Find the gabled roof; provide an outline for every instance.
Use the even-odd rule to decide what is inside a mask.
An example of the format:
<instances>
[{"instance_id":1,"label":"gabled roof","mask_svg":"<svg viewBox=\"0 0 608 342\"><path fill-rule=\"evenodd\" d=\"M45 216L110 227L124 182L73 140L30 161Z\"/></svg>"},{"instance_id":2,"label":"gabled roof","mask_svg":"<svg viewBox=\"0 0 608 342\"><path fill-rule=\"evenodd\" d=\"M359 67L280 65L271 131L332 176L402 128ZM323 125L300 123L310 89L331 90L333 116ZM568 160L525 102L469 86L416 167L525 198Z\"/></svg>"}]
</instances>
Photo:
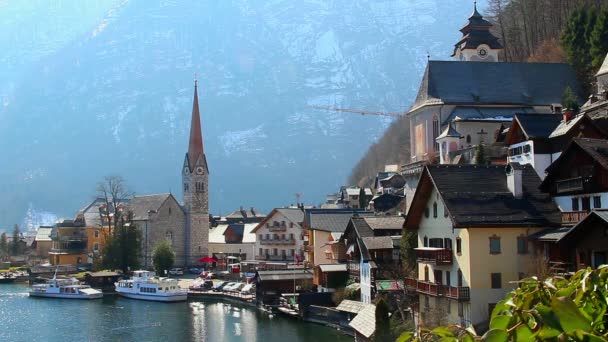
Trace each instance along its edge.
<instances>
[{"instance_id":1,"label":"gabled roof","mask_svg":"<svg viewBox=\"0 0 608 342\"><path fill-rule=\"evenodd\" d=\"M345 312L354 313L358 313L365 308L366 304L362 302L358 301L344 299L336 308L336 310Z\"/></svg>"},{"instance_id":2,"label":"gabled roof","mask_svg":"<svg viewBox=\"0 0 608 342\"><path fill-rule=\"evenodd\" d=\"M260 222L258 223L256 227L251 233L255 233L259 229L264 226L266 222L270 220L276 213L280 213L282 215L287 219L295 224L299 225L304 222L304 211L299 208L275 208Z\"/></svg>"},{"instance_id":3,"label":"gabled roof","mask_svg":"<svg viewBox=\"0 0 608 342\"><path fill-rule=\"evenodd\" d=\"M312 279L313 275L310 270L304 269L291 269L289 270L279 270L261 271L257 271L258 279L261 281L271 281L294 280L299 280Z\"/></svg>"},{"instance_id":4,"label":"gabled roof","mask_svg":"<svg viewBox=\"0 0 608 342\"><path fill-rule=\"evenodd\" d=\"M360 216L367 216L375 214L369 211L352 209L306 209L305 214L306 228L313 230L318 230L330 232L336 232L343 233L346 229L351 218L355 213Z\"/></svg>"},{"instance_id":5,"label":"gabled roof","mask_svg":"<svg viewBox=\"0 0 608 342\"><path fill-rule=\"evenodd\" d=\"M449 126L435 139L437 140L448 137L452 137L461 138L462 136L453 126L452 124L447 125Z\"/></svg>"},{"instance_id":6,"label":"gabled roof","mask_svg":"<svg viewBox=\"0 0 608 342\"><path fill-rule=\"evenodd\" d=\"M349 222L349 226L352 226L356 233L356 234L359 238L364 237L370 237L374 236L373 230L372 229L364 219L363 217L352 217Z\"/></svg>"},{"instance_id":7,"label":"gabled roof","mask_svg":"<svg viewBox=\"0 0 608 342\"><path fill-rule=\"evenodd\" d=\"M548 105L561 102L564 91L568 85L577 94L581 94L574 70L568 64L552 63L505 63L501 62L491 63L451 61L429 61L423 77L418 94L410 112L415 110L424 105L443 104L468 105L477 105L492 104L528 106L537 105Z\"/></svg>"},{"instance_id":8,"label":"gabled roof","mask_svg":"<svg viewBox=\"0 0 608 342\"><path fill-rule=\"evenodd\" d=\"M51 235L53 228L51 227L41 227L43 226L39 227L36 233L35 240L36 241L51 241Z\"/></svg>"},{"instance_id":9,"label":"gabled roof","mask_svg":"<svg viewBox=\"0 0 608 342\"><path fill-rule=\"evenodd\" d=\"M515 123L522 131L527 140L536 139L548 139L551 134L559 125L562 120L562 116L555 114L517 114L514 119ZM515 130L511 129L509 134Z\"/></svg>"},{"instance_id":10,"label":"gabled roof","mask_svg":"<svg viewBox=\"0 0 608 342\"><path fill-rule=\"evenodd\" d=\"M353 329L359 333L369 339L373 334L375 330L375 311L376 307L372 304L365 304L365 306L349 324Z\"/></svg>"},{"instance_id":11,"label":"gabled roof","mask_svg":"<svg viewBox=\"0 0 608 342\"><path fill-rule=\"evenodd\" d=\"M504 166L448 165L426 166L422 174L407 217L405 225L407 229L417 229L429 200L429 197L434 187L438 191L440 198L446 206L454 228L497 227L552 227L561 225L561 213L549 195L539 191L540 179L534 169L529 165L521 165L523 194L521 198L514 197L507 185L507 178Z\"/></svg>"},{"instance_id":12,"label":"gabled roof","mask_svg":"<svg viewBox=\"0 0 608 342\"><path fill-rule=\"evenodd\" d=\"M176 201L172 194L168 193L159 194L136 196L131 199L127 205L127 209L133 213L133 220L148 220L149 212L157 212L168 199L171 198Z\"/></svg>"},{"instance_id":13,"label":"gabled roof","mask_svg":"<svg viewBox=\"0 0 608 342\"><path fill-rule=\"evenodd\" d=\"M401 216L375 216L371 217L363 217L363 219L372 230L387 229L396 230L400 231L403 229L403 225L405 221L405 218Z\"/></svg>"},{"instance_id":14,"label":"gabled roof","mask_svg":"<svg viewBox=\"0 0 608 342\"><path fill-rule=\"evenodd\" d=\"M563 152L545 171L549 174L544 180L542 184L543 186L547 183L552 171L565 166L563 163L567 158L568 154L573 153L577 149L582 151L592 158L605 169L608 170L608 140L604 139L574 138Z\"/></svg>"},{"instance_id":15,"label":"gabled roof","mask_svg":"<svg viewBox=\"0 0 608 342\"><path fill-rule=\"evenodd\" d=\"M576 235L584 234L583 231L586 227L590 226L594 229L602 229L608 228L608 211L594 209L583 219L574 226L572 227L561 227L556 229L546 230L532 234L529 238L533 240L559 243Z\"/></svg>"},{"instance_id":16,"label":"gabled roof","mask_svg":"<svg viewBox=\"0 0 608 342\"><path fill-rule=\"evenodd\" d=\"M209 243L215 243L222 244L226 243L224 234L230 225L231 224L219 224L218 226L214 227L209 230ZM257 225L257 223L245 223L243 226L243 237L241 243L256 243L256 235L253 231Z\"/></svg>"},{"instance_id":17,"label":"gabled roof","mask_svg":"<svg viewBox=\"0 0 608 342\"><path fill-rule=\"evenodd\" d=\"M347 265L345 264L320 264L322 265L317 265L320 269L321 271L325 273L325 272L329 273L330 272L347 272Z\"/></svg>"},{"instance_id":18,"label":"gabled roof","mask_svg":"<svg viewBox=\"0 0 608 342\"><path fill-rule=\"evenodd\" d=\"M376 237L365 237L361 239L365 245L368 250L388 249L392 249L396 246L393 243L393 237L389 236L378 236Z\"/></svg>"},{"instance_id":19,"label":"gabled roof","mask_svg":"<svg viewBox=\"0 0 608 342\"><path fill-rule=\"evenodd\" d=\"M515 115L521 113L536 113L532 107L521 106L507 107L486 107L464 106L456 106L449 115L445 119L442 124L445 124L454 121L470 121L487 122L491 121L505 123L511 122Z\"/></svg>"},{"instance_id":20,"label":"gabled roof","mask_svg":"<svg viewBox=\"0 0 608 342\"><path fill-rule=\"evenodd\" d=\"M261 218L267 216L262 213L257 211L255 208L252 207L248 209L242 208L235 210L226 216L227 219L243 219L255 217L253 218Z\"/></svg>"}]
</instances>

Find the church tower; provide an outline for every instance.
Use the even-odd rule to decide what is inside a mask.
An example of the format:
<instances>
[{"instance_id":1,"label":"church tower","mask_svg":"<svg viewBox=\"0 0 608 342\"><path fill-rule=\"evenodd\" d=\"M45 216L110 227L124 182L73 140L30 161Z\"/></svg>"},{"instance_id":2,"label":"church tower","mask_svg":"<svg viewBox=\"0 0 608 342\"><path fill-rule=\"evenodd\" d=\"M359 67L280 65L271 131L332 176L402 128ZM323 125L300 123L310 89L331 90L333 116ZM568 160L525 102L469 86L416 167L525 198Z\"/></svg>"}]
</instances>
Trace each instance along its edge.
<instances>
[{"instance_id":1,"label":"church tower","mask_svg":"<svg viewBox=\"0 0 608 342\"><path fill-rule=\"evenodd\" d=\"M182 170L183 196L183 203L186 214L185 251L185 260L187 265L196 264L200 258L208 255L209 221L208 180L209 173L206 158L203 147L202 133L197 91L197 82L195 79L193 105L190 132L188 151L186 154Z\"/></svg>"},{"instance_id":2,"label":"church tower","mask_svg":"<svg viewBox=\"0 0 608 342\"><path fill-rule=\"evenodd\" d=\"M498 62L498 54L503 48L496 37L490 31L492 25L489 21L485 20L477 10L475 1L474 6L474 10L467 23L461 30L463 36L460 41L456 43L452 57L460 61L496 62Z\"/></svg>"}]
</instances>

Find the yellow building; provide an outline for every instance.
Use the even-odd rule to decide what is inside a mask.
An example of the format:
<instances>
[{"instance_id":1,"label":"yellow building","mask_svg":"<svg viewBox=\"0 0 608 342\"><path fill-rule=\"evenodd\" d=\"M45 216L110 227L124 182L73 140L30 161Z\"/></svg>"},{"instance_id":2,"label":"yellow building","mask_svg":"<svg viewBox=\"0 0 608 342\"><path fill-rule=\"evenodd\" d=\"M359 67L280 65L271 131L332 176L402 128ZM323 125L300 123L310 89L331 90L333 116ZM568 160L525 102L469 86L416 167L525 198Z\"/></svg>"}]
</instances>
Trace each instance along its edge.
<instances>
[{"instance_id":1,"label":"yellow building","mask_svg":"<svg viewBox=\"0 0 608 342\"><path fill-rule=\"evenodd\" d=\"M416 231L418 243L416 254L418 265L418 278L406 279L406 286L418 293L419 299L418 319L421 326L432 326L449 324L474 325L482 330L486 329L492 307L517 285L515 281L535 272L535 255L527 236L547 228L557 227L561 224L560 212L549 196L539 191L540 179L532 167L528 165L511 164L506 166L442 165L428 166L424 169L405 224L407 230Z\"/></svg>"},{"instance_id":2,"label":"yellow building","mask_svg":"<svg viewBox=\"0 0 608 342\"><path fill-rule=\"evenodd\" d=\"M77 219L75 220L65 220L55 225L52 230L51 234L52 246L48 253L51 264L56 265L69 265L91 264L96 256L100 255L102 250L109 235L109 227L86 227L83 220Z\"/></svg>"}]
</instances>

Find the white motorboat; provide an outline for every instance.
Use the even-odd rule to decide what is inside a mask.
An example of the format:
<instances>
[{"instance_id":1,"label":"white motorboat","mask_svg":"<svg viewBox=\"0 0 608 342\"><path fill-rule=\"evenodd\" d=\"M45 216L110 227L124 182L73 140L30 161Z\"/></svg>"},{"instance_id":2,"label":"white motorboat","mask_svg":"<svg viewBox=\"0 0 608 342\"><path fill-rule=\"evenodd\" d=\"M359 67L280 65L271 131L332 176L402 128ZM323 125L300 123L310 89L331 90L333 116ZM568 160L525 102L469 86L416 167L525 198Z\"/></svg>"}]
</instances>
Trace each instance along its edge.
<instances>
[{"instance_id":1,"label":"white motorboat","mask_svg":"<svg viewBox=\"0 0 608 342\"><path fill-rule=\"evenodd\" d=\"M165 302L177 302L187 300L187 291L180 288L177 280L169 278L155 276L153 272L142 270L134 271L133 277L128 280L122 280L115 283L115 289L118 294L124 297L134 299Z\"/></svg>"},{"instance_id":2,"label":"white motorboat","mask_svg":"<svg viewBox=\"0 0 608 342\"><path fill-rule=\"evenodd\" d=\"M98 299L103 297L103 293L100 291L92 288L88 285L80 284L78 280L74 278L68 279L57 279L56 274L53 278L48 280L43 284L36 284L32 286L29 292L29 296L36 297L56 298L67 299Z\"/></svg>"}]
</instances>

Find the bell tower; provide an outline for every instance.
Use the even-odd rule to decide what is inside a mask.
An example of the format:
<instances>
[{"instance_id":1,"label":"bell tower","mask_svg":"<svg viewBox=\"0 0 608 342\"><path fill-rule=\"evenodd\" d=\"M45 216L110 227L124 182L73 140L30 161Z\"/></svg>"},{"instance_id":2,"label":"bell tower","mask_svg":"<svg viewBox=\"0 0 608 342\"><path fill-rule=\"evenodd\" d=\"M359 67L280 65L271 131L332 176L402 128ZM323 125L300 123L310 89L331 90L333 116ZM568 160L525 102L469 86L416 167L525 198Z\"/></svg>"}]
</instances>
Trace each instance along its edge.
<instances>
[{"instance_id":1,"label":"bell tower","mask_svg":"<svg viewBox=\"0 0 608 342\"><path fill-rule=\"evenodd\" d=\"M182 171L183 199L183 203L186 214L185 241L184 259L186 265L196 264L199 259L208 255L209 221L209 213L208 186L209 174L207 162L203 146L202 132L197 91L197 82L195 79L193 105L188 150L185 156Z\"/></svg>"},{"instance_id":2,"label":"bell tower","mask_svg":"<svg viewBox=\"0 0 608 342\"><path fill-rule=\"evenodd\" d=\"M460 30L463 36L459 42L455 44L454 51L452 55L456 60L463 61L494 62L498 62L498 54L503 48L497 37L492 34L490 30L493 25L488 21L484 19L482 15L478 12L475 1L474 6L474 10L468 20L468 23Z\"/></svg>"}]
</instances>

